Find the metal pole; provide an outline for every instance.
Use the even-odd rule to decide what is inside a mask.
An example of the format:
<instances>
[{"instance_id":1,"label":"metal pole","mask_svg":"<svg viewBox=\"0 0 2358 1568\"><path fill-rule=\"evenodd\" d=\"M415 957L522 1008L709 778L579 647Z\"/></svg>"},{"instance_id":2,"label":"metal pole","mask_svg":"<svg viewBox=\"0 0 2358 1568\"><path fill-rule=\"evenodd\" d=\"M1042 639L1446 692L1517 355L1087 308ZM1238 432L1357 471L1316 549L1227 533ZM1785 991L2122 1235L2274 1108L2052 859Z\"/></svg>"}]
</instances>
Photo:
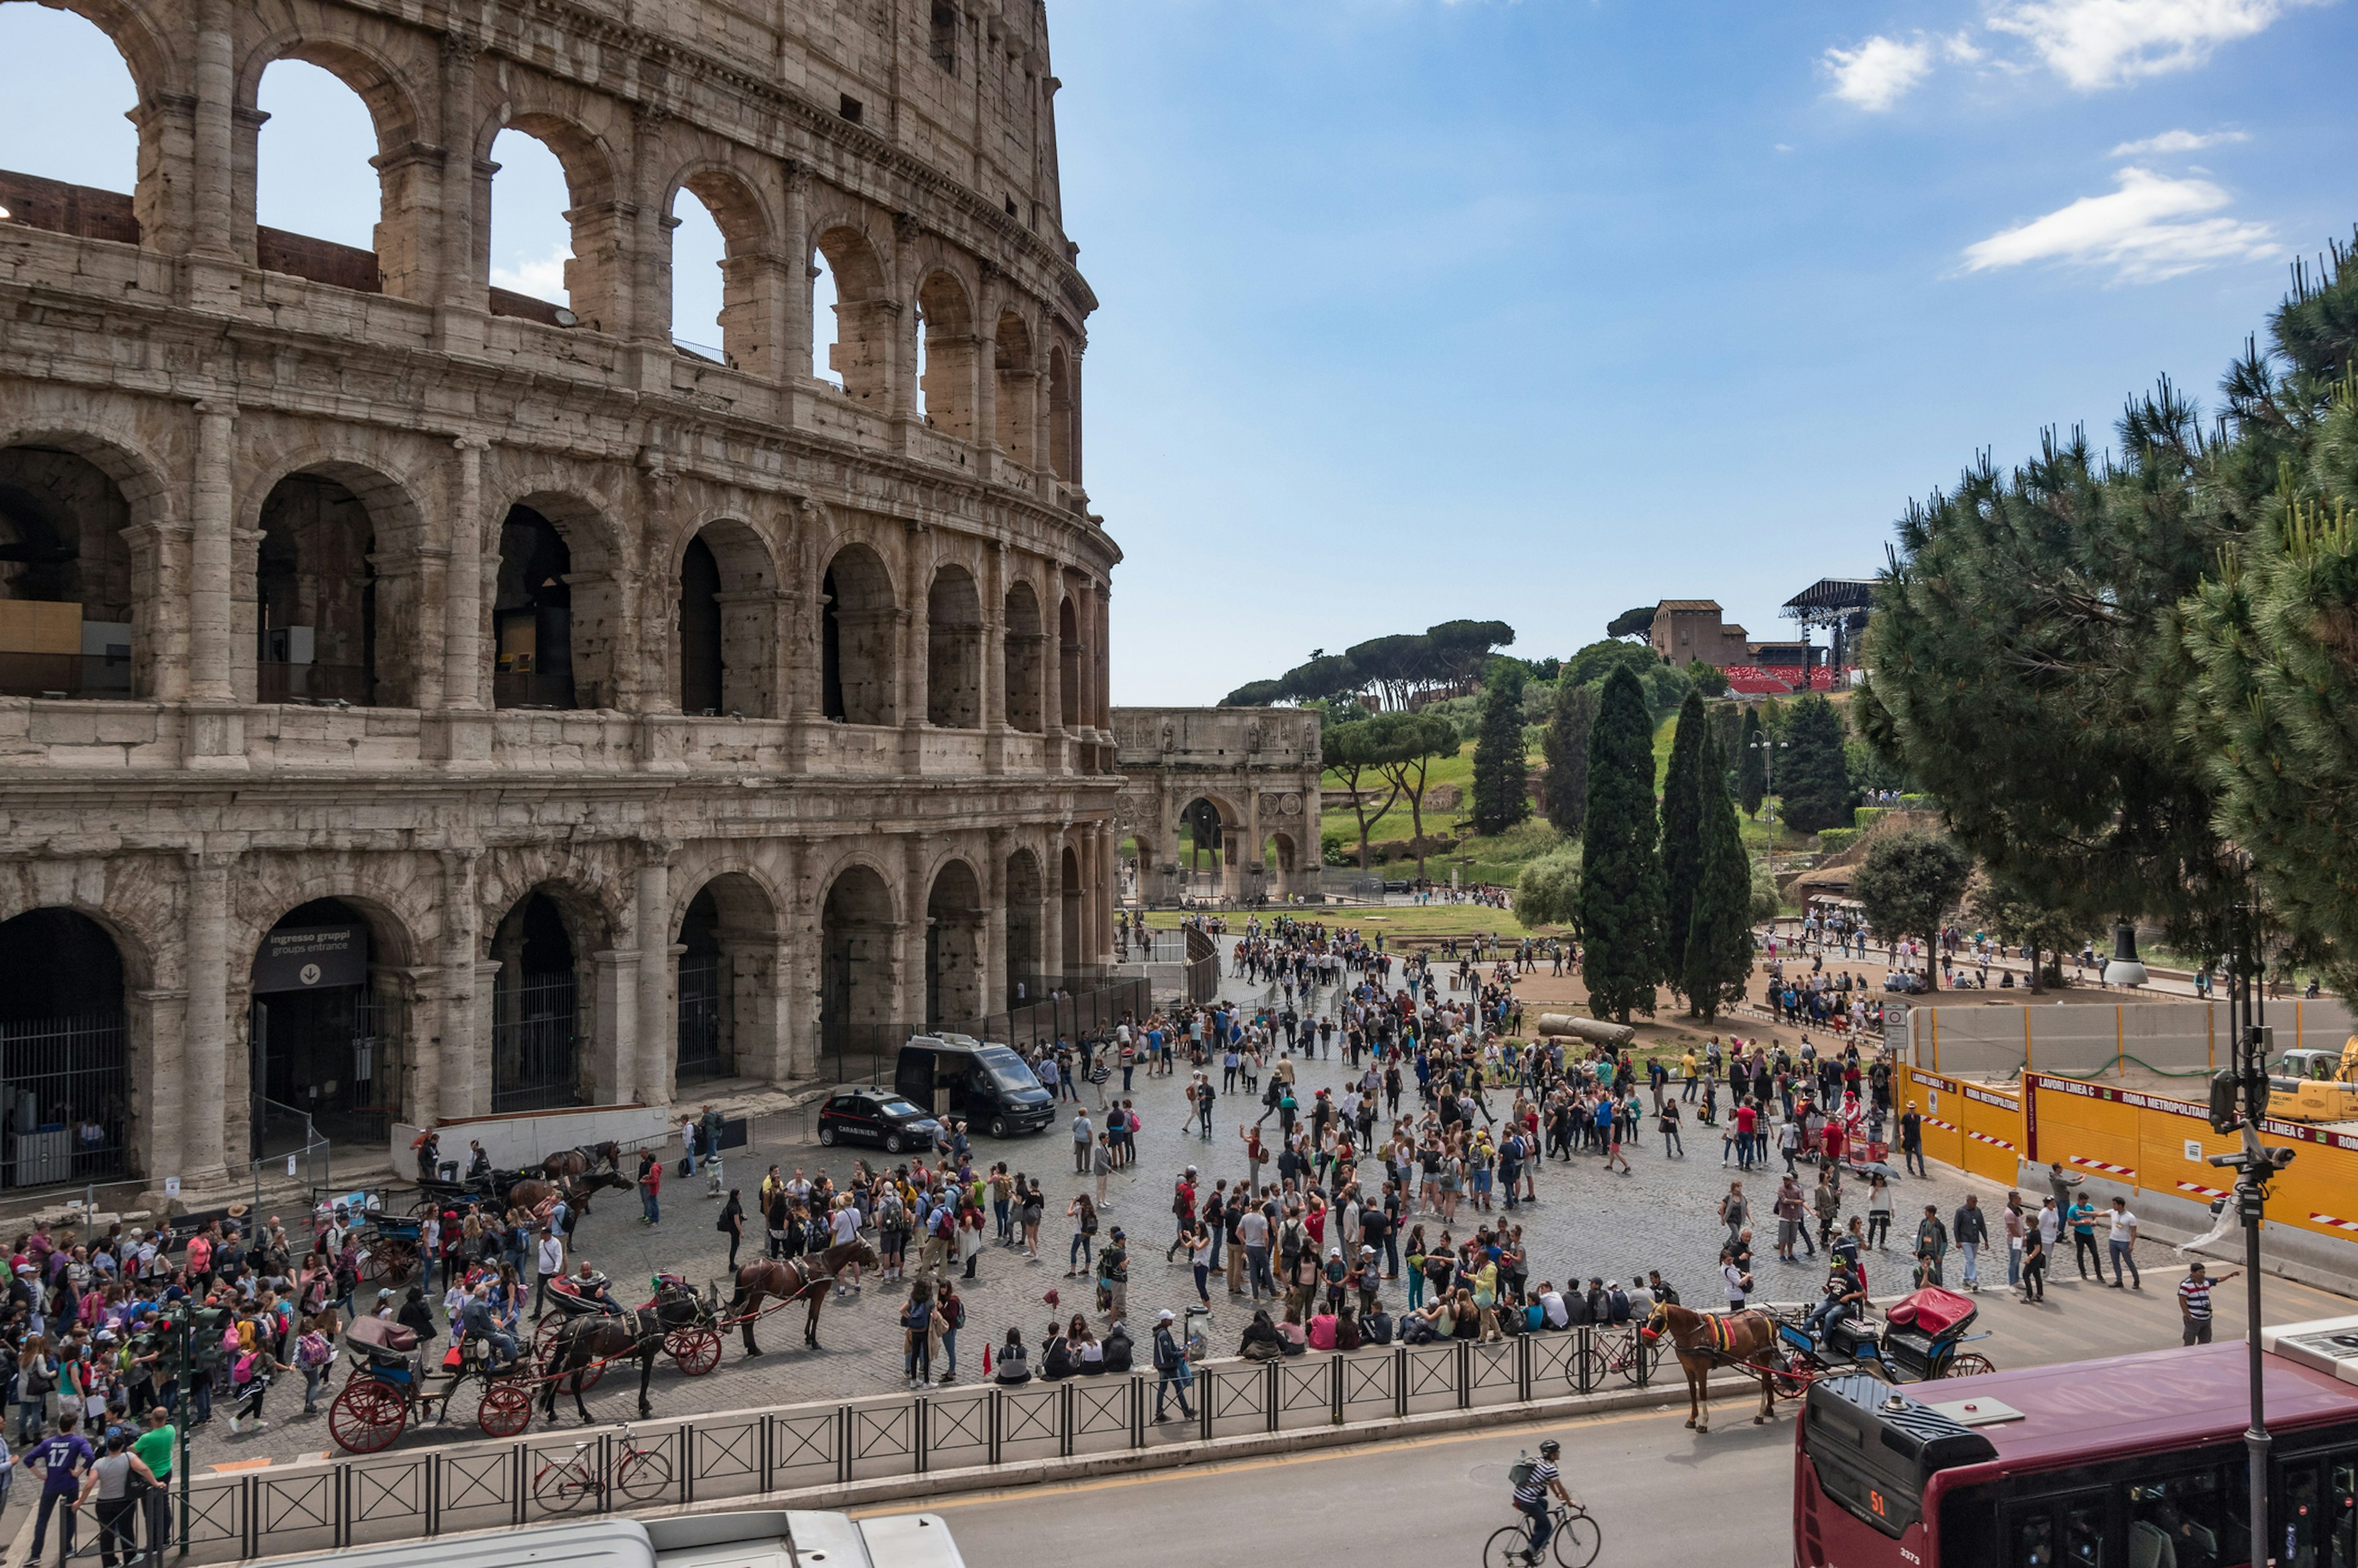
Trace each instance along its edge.
<instances>
[{"instance_id":1,"label":"metal pole","mask_svg":"<svg viewBox=\"0 0 2358 1568\"><path fill-rule=\"evenodd\" d=\"M189 1553L191 1513L189 1481L190 1462L192 1308L184 1303L180 1325L180 1359L176 1415L177 1424L177 1468L180 1509L180 1524L177 1555L184 1559Z\"/></svg>"}]
</instances>

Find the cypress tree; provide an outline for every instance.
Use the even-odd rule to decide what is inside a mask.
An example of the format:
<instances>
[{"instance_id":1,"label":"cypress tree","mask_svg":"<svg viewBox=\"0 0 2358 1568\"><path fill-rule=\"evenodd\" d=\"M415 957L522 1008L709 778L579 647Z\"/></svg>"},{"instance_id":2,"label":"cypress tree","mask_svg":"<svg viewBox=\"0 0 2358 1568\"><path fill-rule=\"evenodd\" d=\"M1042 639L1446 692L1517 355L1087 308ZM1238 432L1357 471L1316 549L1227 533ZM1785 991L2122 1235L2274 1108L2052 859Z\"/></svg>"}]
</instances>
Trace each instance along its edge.
<instances>
[{"instance_id":1,"label":"cypress tree","mask_svg":"<svg viewBox=\"0 0 2358 1568\"><path fill-rule=\"evenodd\" d=\"M1794 830L1812 833L1829 827L1852 826L1854 804L1844 750L1847 730L1842 717L1823 695L1811 693L1795 702L1786 730L1786 747L1778 754L1775 782L1785 818Z\"/></svg>"},{"instance_id":2,"label":"cypress tree","mask_svg":"<svg viewBox=\"0 0 2358 1568\"><path fill-rule=\"evenodd\" d=\"M1547 813L1550 822L1568 838L1580 835L1586 813L1588 750L1596 708L1596 696L1589 687L1573 683L1568 677L1560 681L1542 743L1545 761Z\"/></svg>"},{"instance_id":3,"label":"cypress tree","mask_svg":"<svg viewBox=\"0 0 2358 1568\"><path fill-rule=\"evenodd\" d=\"M1642 684L1625 667L1615 670L1604 684L1591 741L1588 773L1588 812L1584 825L1580 926L1585 937L1583 971L1593 1015L1627 1022L1632 1011L1653 1015L1656 982L1661 978L1660 930L1662 916L1661 868L1657 855L1652 733Z\"/></svg>"},{"instance_id":4,"label":"cypress tree","mask_svg":"<svg viewBox=\"0 0 2358 1568\"><path fill-rule=\"evenodd\" d=\"M1757 709L1748 706L1745 712L1737 749L1739 804L1747 817L1757 816L1766 795L1765 762L1760 747L1766 738Z\"/></svg>"},{"instance_id":5,"label":"cypress tree","mask_svg":"<svg viewBox=\"0 0 2358 1568\"><path fill-rule=\"evenodd\" d=\"M1528 817L1527 771L1522 735L1522 703L1523 667L1517 662L1499 658L1490 667L1474 757L1474 821L1476 833L1487 836L1499 834Z\"/></svg>"},{"instance_id":6,"label":"cypress tree","mask_svg":"<svg viewBox=\"0 0 2358 1568\"><path fill-rule=\"evenodd\" d=\"M1725 758L1715 735L1710 739L1701 772L1703 781L1696 810L1700 864L1683 952L1682 987L1692 1009L1706 1022L1714 1021L1722 1005L1741 1000L1755 961L1751 925L1751 866L1725 784Z\"/></svg>"},{"instance_id":7,"label":"cypress tree","mask_svg":"<svg viewBox=\"0 0 2358 1568\"><path fill-rule=\"evenodd\" d=\"M1703 861L1698 814L1704 795L1703 773L1705 751L1717 752L1706 735L1707 720L1701 693L1690 689L1679 713L1661 799L1660 851L1662 872L1664 918L1662 930L1663 978L1678 989L1683 990L1686 938Z\"/></svg>"}]
</instances>

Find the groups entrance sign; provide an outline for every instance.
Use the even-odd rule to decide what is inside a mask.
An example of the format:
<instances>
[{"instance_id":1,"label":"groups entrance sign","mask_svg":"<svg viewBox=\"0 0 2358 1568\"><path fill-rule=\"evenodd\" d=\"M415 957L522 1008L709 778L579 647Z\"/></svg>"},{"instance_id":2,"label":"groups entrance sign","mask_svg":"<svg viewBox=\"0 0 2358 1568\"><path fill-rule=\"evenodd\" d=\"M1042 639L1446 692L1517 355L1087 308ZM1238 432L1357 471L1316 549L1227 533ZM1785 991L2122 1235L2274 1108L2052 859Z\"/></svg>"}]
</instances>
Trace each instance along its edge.
<instances>
[{"instance_id":1,"label":"groups entrance sign","mask_svg":"<svg viewBox=\"0 0 2358 1568\"><path fill-rule=\"evenodd\" d=\"M367 977L366 943L363 926L351 925L277 930L266 935L254 962L252 989L258 994L330 989L365 984Z\"/></svg>"}]
</instances>

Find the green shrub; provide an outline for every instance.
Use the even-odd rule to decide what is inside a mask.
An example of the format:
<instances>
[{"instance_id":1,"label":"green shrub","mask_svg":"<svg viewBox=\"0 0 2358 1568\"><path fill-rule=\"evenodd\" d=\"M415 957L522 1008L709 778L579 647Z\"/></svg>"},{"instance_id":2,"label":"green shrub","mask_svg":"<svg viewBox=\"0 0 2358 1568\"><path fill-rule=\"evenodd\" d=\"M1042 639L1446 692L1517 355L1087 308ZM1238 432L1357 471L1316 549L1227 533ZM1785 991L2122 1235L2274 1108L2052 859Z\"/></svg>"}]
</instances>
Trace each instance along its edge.
<instances>
[{"instance_id":1,"label":"green shrub","mask_svg":"<svg viewBox=\"0 0 2358 1568\"><path fill-rule=\"evenodd\" d=\"M1821 830L1817 837L1821 849L1830 854L1838 853L1851 846L1862 834L1864 828L1829 828Z\"/></svg>"}]
</instances>

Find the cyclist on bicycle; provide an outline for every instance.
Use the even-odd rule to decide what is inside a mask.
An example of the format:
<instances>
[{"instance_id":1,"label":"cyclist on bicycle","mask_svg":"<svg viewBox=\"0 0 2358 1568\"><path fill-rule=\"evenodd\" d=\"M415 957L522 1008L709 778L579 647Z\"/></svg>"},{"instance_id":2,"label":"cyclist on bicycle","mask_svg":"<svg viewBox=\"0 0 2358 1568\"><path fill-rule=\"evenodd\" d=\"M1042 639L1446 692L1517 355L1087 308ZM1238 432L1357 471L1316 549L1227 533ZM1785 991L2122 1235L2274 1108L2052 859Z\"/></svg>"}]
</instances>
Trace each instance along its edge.
<instances>
[{"instance_id":1,"label":"cyclist on bicycle","mask_svg":"<svg viewBox=\"0 0 2358 1568\"><path fill-rule=\"evenodd\" d=\"M1538 1458L1513 1494L1514 1507L1530 1518L1530 1545L1525 1554L1528 1563L1540 1563L1554 1532L1548 1495L1568 1506L1573 1502L1562 1481L1556 1462L1562 1449L1558 1441L1550 1438L1540 1444Z\"/></svg>"}]
</instances>

